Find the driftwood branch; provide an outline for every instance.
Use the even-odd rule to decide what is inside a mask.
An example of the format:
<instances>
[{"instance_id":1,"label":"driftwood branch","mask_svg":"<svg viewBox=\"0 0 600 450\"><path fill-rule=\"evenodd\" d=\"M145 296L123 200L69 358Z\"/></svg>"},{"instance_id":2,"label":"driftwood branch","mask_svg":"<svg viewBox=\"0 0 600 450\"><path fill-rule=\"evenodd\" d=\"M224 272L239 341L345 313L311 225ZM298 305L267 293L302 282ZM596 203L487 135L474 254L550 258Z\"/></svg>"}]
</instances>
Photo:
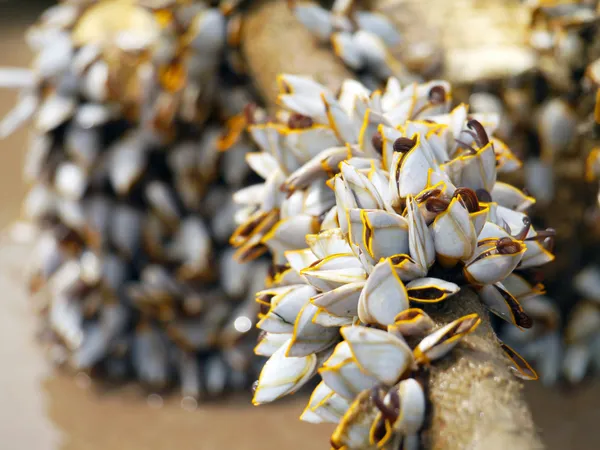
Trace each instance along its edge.
<instances>
[{"instance_id":1,"label":"driftwood branch","mask_svg":"<svg viewBox=\"0 0 600 450\"><path fill-rule=\"evenodd\" d=\"M491 450L509 448L513 450L539 449L543 447L537 436L530 412L523 399L521 383L516 380L508 368L509 362L497 344L487 313L474 293L466 290L434 310L427 311L441 325L470 313L477 312L483 320L477 331L456 348L452 355L432 366L428 389L433 404L431 418L424 438L428 448L450 450ZM267 106L276 106L277 92L276 77L280 72L311 75L335 92L344 79L352 76L329 49L320 47L309 33L294 19L285 2L261 1L248 13L243 32L243 49L251 75Z\"/></svg>"},{"instance_id":2,"label":"driftwood branch","mask_svg":"<svg viewBox=\"0 0 600 450\"><path fill-rule=\"evenodd\" d=\"M531 414L522 396L522 385L514 376L508 367L509 361L497 344L495 334L491 327L488 314L475 293L464 288L459 294L449 299L434 310L430 309L426 311L441 325L468 314L477 312L482 319L482 323L474 333L466 337L460 345L455 348L450 356L435 363L431 368L429 382L429 396L433 405L430 425L426 432L427 449L472 449L499 450L509 448L515 450L543 448L535 429Z\"/></svg>"}]
</instances>

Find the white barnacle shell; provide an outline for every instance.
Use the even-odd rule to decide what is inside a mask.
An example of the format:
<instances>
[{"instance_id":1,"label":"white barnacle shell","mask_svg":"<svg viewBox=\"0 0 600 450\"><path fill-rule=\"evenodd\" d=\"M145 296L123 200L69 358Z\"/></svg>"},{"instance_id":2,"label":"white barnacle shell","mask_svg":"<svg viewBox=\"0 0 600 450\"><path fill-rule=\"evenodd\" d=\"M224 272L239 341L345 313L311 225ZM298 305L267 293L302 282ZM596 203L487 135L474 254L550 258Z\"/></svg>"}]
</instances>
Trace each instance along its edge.
<instances>
[{"instance_id":1,"label":"white barnacle shell","mask_svg":"<svg viewBox=\"0 0 600 450\"><path fill-rule=\"evenodd\" d=\"M347 66L354 70L359 70L363 68L366 63L363 50L360 47L355 39L355 35L349 32L337 32L332 34L331 39L334 52Z\"/></svg>"},{"instance_id":2,"label":"white barnacle shell","mask_svg":"<svg viewBox=\"0 0 600 450\"><path fill-rule=\"evenodd\" d=\"M294 250L285 252L285 256L288 263L294 271L296 271L300 276L300 272L304 269L319 261L319 260L312 251L308 248L300 250ZM306 280L303 276L302 280Z\"/></svg>"},{"instance_id":3,"label":"white barnacle shell","mask_svg":"<svg viewBox=\"0 0 600 450\"><path fill-rule=\"evenodd\" d=\"M0 67L0 87L5 88L29 88L35 86L35 76L32 70L28 69L9 67Z\"/></svg>"},{"instance_id":4,"label":"white barnacle shell","mask_svg":"<svg viewBox=\"0 0 600 450\"><path fill-rule=\"evenodd\" d=\"M310 234L306 236L306 241L314 255L318 258L323 258L329 255L343 253L349 253L353 252L340 228L334 228L319 232L318 234Z\"/></svg>"},{"instance_id":5,"label":"white barnacle shell","mask_svg":"<svg viewBox=\"0 0 600 450\"><path fill-rule=\"evenodd\" d=\"M410 301L421 303L436 303L445 300L446 298L455 294L460 290L460 287L454 283L439 279L430 277L423 277L409 282L406 286L408 297Z\"/></svg>"},{"instance_id":6,"label":"white barnacle shell","mask_svg":"<svg viewBox=\"0 0 600 450\"><path fill-rule=\"evenodd\" d=\"M325 213L321 225L321 230L323 231L338 228L339 225L337 219L337 209L334 205L329 211Z\"/></svg>"},{"instance_id":7,"label":"white barnacle shell","mask_svg":"<svg viewBox=\"0 0 600 450\"><path fill-rule=\"evenodd\" d=\"M491 137L490 140L493 144L496 155L497 163L497 171L500 173L507 173L515 171L522 167L523 163L519 160L505 143L499 139L495 137Z\"/></svg>"},{"instance_id":8,"label":"white barnacle shell","mask_svg":"<svg viewBox=\"0 0 600 450\"><path fill-rule=\"evenodd\" d=\"M132 348L133 365L140 379L151 386L160 387L164 386L168 380L167 355L167 346L163 334L156 328L146 324L140 328L135 335Z\"/></svg>"},{"instance_id":9,"label":"white barnacle shell","mask_svg":"<svg viewBox=\"0 0 600 450\"><path fill-rule=\"evenodd\" d=\"M356 201L351 191L344 182L340 175L336 175L333 179L333 185L336 201L336 212L340 227L343 233L347 233L350 227L349 220L349 210L357 207Z\"/></svg>"},{"instance_id":10,"label":"white barnacle shell","mask_svg":"<svg viewBox=\"0 0 600 450\"><path fill-rule=\"evenodd\" d=\"M555 257L543 244L543 243L535 239L536 233L532 226L525 240L526 250L519 265L519 269L524 269L543 265L553 261Z\"/></svg>"},{"instance_id":11,"label":"white barnacle shell","mask_svg":"<svg viewBox=\"0 0 600 450\"><path fill-rule=\"evenodd\" d=\"M347 114L349 116L357 120L357 124L362 124L362 118L361 113L364 113L371 103L371 98L372 94L370 90L359 81L351 79L346 79L343 82L339 92L338 101L341 107Z\"/></svg>"},{"instance_id":12,"label":"white barnacle shell","mask_svg":"<svg viewBox=\"0 0 600 450\"><path fill-rule=\"evenodd\" d=\"M347 411L350 406L350 402L345 398L336 393L323 382L320 382L314 390L305 409L300 417L300 420L312 423L333 423L337 424Z\"/></svg>"},{"instance_id":13,"label":"white barnacle shell","mask_svg":"<svg viewBox=\"0 0 600 450\"><path fill-rule=\"evenodd\" d=\"M366 282L362 281L343 285L333 290L315 295L311 299L312 303L329 314L337 317L350 319L358 315L358 310L359 298Z\"/></svg>"},{"instance_id":14,"label":"white barnacle shell","mask_svg":"<svg viewBox=\"0 0 600 450\"><path fill-rule=\"evenodd\" d=\"M324 150L290 174L284 184L284 188L290 192L307 187L312 183L316 181L322 182L328 172L336 172L340 162L344 161L348 156L350 150L346 147L333 147L328 149Z\"/></svg>"},{"instance_id":15,"label":"white barnacle shell","mask_svg":"<svg viewBox=\"0 0 600 450\"><path fill-rule=\"evenodd\" d=\"M257 292L257 299L265 295L272 296L270 303L271 307L269 311L260 321L256 326L264 331L272 333L292 333L294 330L294 325L299 314L302 309L308 302L311 297L316 294L316 290L312 286L306 285L293 285Z\"/></svg>"},{"instance_id":16,"label":"white barnacle shell","mask_svg":"<svg viewBox=\"0 0 600 450\"><path fill-rule=\"evenodd\" d=\"M542 148L542 154L547 160L551 161L561 153L567 150L572 143L576 132L577 120L577 116L572 107L567 104L567 102L559 98L554 98L542 107L539 117L538 127Z\"/></svg>"},{"instance_id":17,"label":"white barnacle shell","mask_svg":"<svg viewBox=\"0 0 600 450\"><path fill-rule=\"evenodd\" d=\"M534 369L529 365L526 360L513 349L504 343L500 341L499 343L501 348L512 363L509 367L517 377L527 380L536 380L538 376Z\"/></svg>"},{"instance_id":18,"label":"white barnacle shell","mask_svg":"<svg viewBox=\"0 0 600 450\"><path fill-rule=\"evenodd\" d=\"M533 285L527 281L521 276L514 273L505 278L502 283L505 289L518 300L521 301L527 300L545 293L544 286L540 283Z\"/></svg>"},{"instance_id":19,"label":"white barnacle shell","mask_svg":"<svg viewBox=\"0 0 600 450\"><path fill-rule=\"evenodd\" d=\"M308 302L302 307L294 324L293 335L286 353L287 357L299 357L319 352L328 348L335 342L338 336L338 330L334 327L326 327L312 321L318 311L318 307Z\"/></svg>"},{"instance_id":20,"label":"white barnacle shell","mask_svg":"<svg viewBox=\"0 0 600 450\"><path fill-rule=\"evenodd\" d=\"M314 263L300 272L307 279L310 284L323 291L331 290L339 287L344 284L363 281L368 277L360 261L352 254L337 254L329 256Z\"/></svg>"},{"instance_id":21,"label":"white barnacle shell","mask_svg":"<svg viewBox=\"0 0 600 450\"><path fill-rule=\"evenodd\" d=\"M58 166L55 176L55 186L58 193L66 198L73 200L79 200L83 195L87 186L87 177L83 170L78 166L74 164L65 162Z\"/></svg>"},{"instance_id":22,"label":"white barnacle shell","mask_svg":"<svg viewBox=\"0 0 600 450\"><path fill-rule=\"evenodd\" d=\"M49 313L49 321L54 330L64 339L69 348L74 349L78 348L82 343L84 338L83 325L83 316L81 306L76 302L70 299L65 295L57 295L52 302Z\"/></svg>"},{"instance_id":23,"label":"white barnacle shell","mask_svg":"<svg viewBox=\"0 0 600 450\"><path fill-rule=\"evenodd\" d=\"M524 211L535 204L535 198L527 195L522 191L507 183L500 182L496 182L493 189L490 193L493 201L504 207L515 210L520 212Z\"/></svg>"},{"instance_id":24,"label":"white barnacle shell","mask_svg":"<svg viewBox=\"0 0 600 450\"><path fill-rule=\"evenodd\" d=\"M342 179L348 190L351 192L357 207L363 209L383 209L384 205L383 201L379 193L371 181L363 174L351 165L345 162L341 163L341 169Z\"/></svg>"},{"instance_id":25,"label":"white barnacle shell","mask_svg":"<svg viewBox=\"0 0 600 450\"><path fill-rule=\"evenodd\" d=\"M318 308L318 309L312 320L314 323L324 327L333 327L338 328L344 326L348 326L353 324L355 320L355 317L340 317L330 313L324 308Z\"/></svg>"},{"instance_id":26,"label":"white barnacle shell","mask_svg":"<svg viewBox=\"0 0 600 450\"><path fill-rule=\"evenodd\" d=\"M588 299L600 302L600 268L596 265L589 265L579 272L574 279L574 285L578 292Z\"/></svg>"},{"instance_id":27,"label":"white barnacle shell","mask_svg":"<svg viewBox=\"0 0 600 450\"><path fill-rule=\"evenodd\" d=\"M556 187L554 178L555 178L554 170L552 164L540 158L534 158L532 157L527 159L524 165L524 172L525 186L530 193L536 198L538 204L547 205L554 197Z\"/></svg>"},{"instance_id":28,"label":"white barnacle shell","mask_svg":"<svg viewBox=\"0 0 600 450\"><path fill-rule=\"evenodd\" d=\"M511 274L521 261L526 250L525 246L516 241L511 239L512 243L517 250L513 253L500 253L497 249L497 244L500 240L485 243L479 246L472 258L465 266L463 271L468 280L473 284L478 285L492 284L503 280Z\"/></svg>"},{"instance_id":29,"label":"white barnacle shell","mask_svg":"<svg viewBox=\"0 0 600 450\"><path fill-rule=\"evenodd\" d=\"M318 224L313 216L300 214L289 218L280 220L271 229L262 239L262 243L270 249L275 261L281 261L284 257L284 252L305 247L305 235L315 233L318 229Z\"/></svg>"},{"instance_id":30,"label":"white barnacle shell","mask_svg":"<svg viewBox=\"0 0 600 450\"><path fill-rule=\"evenodd\" d=\"M377 378L361 370L351 352L349 343L345 341L341 341L335 348L333 353L323 364L319 371L324 383L336 393L347 399L352 400L361 392L374 386L378 383Z\"/></svg>"},{"instance_id":31,"label":"white barnacle shell","mask_svg":"<svg viewBox=\"0 0 600 450\"><path fill-rule=\"evenodd\" d=\"M482 188L491 193L495 183L497 175L496 164L496 157L492 143L490 142L475 153L459 157L442 166L449 175L453 183L457 186L461 186L469 188L475 191Z\"/></svg>"},{"instance_id":32,"label":"white barnacle shell","mask_svg":"<svg viewBox=\"0 0 600 450\"><path fill-rule=\"evenodd\" d=\"M196 15L193 19L186 37L188 44L196 53L210 55L215 54L221 50L225 42L226 26L226 22L225 18L221 12L215 8L209 8Z\"/></svg>"},{"instance_id":33,"label":"white barnacle shell","mask_svg":"<svg viewBox=\"0 0 600 450\"><path fill-rule=\"evenodd\" d=\"M585 344L593 336L598 333L600 326L600 309L593 303L583 301L585 302L578 302L573 310L565 331L566 342L575 344L580 343Z\"/></svg>"},{"instance_id":34,"label":"white barnacle shell","mask_svg":"<svg viewBox=\"0 0 600 450\"><path fill-rule=\"evenodd\" d=\"M391 325L394 321L394 319L399 313L408 308L408 295L404 284L394 269L392 262L388 257L377 264L369 276L359 298L358 307L358 316L363 323L370 324Z\"/></svg>"},{"instance_id":35,"label":"white barnacle shell","mask_svg":"<svg viewBox=\"0 0 600 450\"><path fill-rule=\"evenodd\" d=\"M323 102L329 125L340 141L349 144L356 144L358 140L360 129L336 99L329 99L322 93L321 98Z\"/></svg>"},{"instance_id":36,"label":"white barnacle shell","mask_svg":"<svg viewBox=\"0 0 600 450\"><path fill-rule=\"evenodd\" d=\"M152 209L166 222L171 223L175 223L179 222L180 214L174 193L166 183L158 181L152 181L145 187L145 197Z\"/></svg>"},{"instance_id":37,"label":"white barnacle shell","mask_svg":"<svg viewBox=\"0 0 600 450\"><path fill-rule=\"evenodd\" d=\"M99 60L90 65L83 77L81 89L83 94L91 101L101 103L106 101L108 97L109 71L110 71L108 63L102 60Z\"/></svg>"},{"instance_id":38,"label":"white barnacle shell","mask_svg":"<svg viewBox=\"0 0 600 450\"><path fill-rule=\"evenodd\" d=\"M424 276L427 272L408 255L402 254L400 255L395 255L390 258L394 268L400 278L403 282L407 282Z\"/></svg>"},{"instance_id":39,"label":"white barnacle shell","mask_svg":"<svg viewBox=\"0 0 600 450\"><path fill-rule=\"evenodd\" d=\"M409 247L410 255L414 261L422 270L422 275L426 274L428 269L432 266L435 261L435 245L431 234L414 198L410 196L407 200L407 216L409 227Z\"/></svg>"},{"instance_id":40,"label":"white barnacle shell","mask_svg":"<svg viewBox=\"0 0 600 450\"><path fill-rule=\"evenodd\" d=\"M443 357L464 337L475 330L480 325L481 321L477 314L472 314L464 316L433 332L423 339L414 350L414 355L417 363L426 364Z\"/></svg>"},{"instance_id":41,"label":"white barnacle shell","mask_svg":"<svg viewBox=\"0 0 600 450\"><path fill-rule=\"evenodd\" d=\"M426 147L423 136L417 134L412 137L414 144L412 148L403 156L399 151L394 154L390 171L390 186L393 190L396 185L399 198L405 198L409 196L415 196L422 192L427 186L429 170L436 171L439 167L430 149Z\"/></svg>"},{"instance_id":42,"label":"white barnacle shell","mask_svg":"<svg viewBox=\"0 0 600 450\"><path fill-rule=\"evenodd\" d=\"M412 377L402 381L392 389L395 389L400 399L400 413L396 421L392 426L395 430L405 435L411 435L417 433L422 426L425 418L426 402L425 395L422 386ZM391 393L388 393L386 397L390 397ZM386 402L387 398L383 400Z\"/></svg>"},{"instance_id":43,"label":"white barnacle shell","mask_svg":"<svg viewBox=\"0 0 600 450\"><path fill-rule=\"evenodd\" d=\"M74 118L74 123L86 130L103 125L110 120L118 116L119 112L119 106L115 104L111 104L107 105L94 103L86 103L79 106L78 110Z\"/></svg>"},{"instance_id":44,"label":"white barnacle shell","mask_svg":"<svg viewBox=\"0 0 600 450\"><path fill-rule=\"evenodd\" d=\"M265 332L261 337L258 342L254 349L255 354L262 356L270 357L279 349L289 342L291 337L291 333L273 333Z\"/></svg>"},{"instance_id":45,"label":"white barnacle shell","mask_svg":"<svg viewBox=\"0 0 600 450\"><path fill-rule=\"evenodd\" d=\"M503 284L498 282L498 283L487 285L482 287L479 292L480 298L488 309L495 314L507 321L519 327L528 328L532 327L532 321L526 313L517 299L505 288Z\"/></svg>"},{"instance_id":46,"label":"white barnacle shell","mask_svg":"<svg viewBox=\"0 0 600 450\"><path fill-rule=\"evenodd\" d=\"M252 402L256 405L270 402L296 391L310 379L315 373L317 365L317 355L312 354L302 357L288 357L285 355L289 342L281 346L266 362L261 372Z\"/></svg>"},{"instance_id":47,"label":"white barnacle shell","mask_svg":"<svg viewBox=\"0 0 600 450\"><path fill-rule=\"evenodd\" d=\"M284 144L296 157L300 164L304 164L319 154L324 150L339 145L339 142L333 130L326 126L319 124L314 124L308 128L298 129L288 129L284 130Z\"/></svg>"},{"instance_id":48,"label":"white barnacle shell","mask_svg":"<svg viewBox=\"0 0 600 450\"><path fill-rule=\"evenodd\" d=\"M370 12L371 11L357 11L354 15L355 20L360 28L378 36L383 40L388 47L392 47L396 45L401 41L401 37L396 28L383 14Z\"/></svg>"},{"instance_id":49,"label":"white barnacle shell","mask_svg":"<svg viewBox=\"0 0 600 450\"><path fill-rule=\"evenodd\" d=\"M377 416L377 409L372 400L370 390L365 390L355 397L348 410L331 436L331 443L333 448L362 449L371 449L376 448L371 439L371 428Z\"/></svg>"},{"instance_id":50,"label":"white barnacle shell","mask_svg":"<svg viewBox=\"0 0 600 450\"><path fill-rule=\"evenodd\" d=\"M362 29L360 29L353 34L353 41L354 45L364 61L366 67L376 76L382 79L389 77L395 73L397 76L404 78L405 74L404 67L391 57L388 49L384 41L375 33Z\"/></svg>"},{"instance_id":51,"label":"white barnacle shell","mask_svg":"<svg viewBox=\"0 0 600 450\"><path fill-rule=\"evenodd\" d=\"M58 94L54 94L45 99L37 112L36 127L39 132L44 133L48 132L56 128L71 118L75 112L76 108L76 101L73 97L63 96Z\"/></svg>"},{"instance_id":52,"label":"white barnacle shell","mask_svg":"<svg viewBox=\"0 0 600 450\"><path fill-rule=\"evenodd\" d=\"M0 122L0 138L4 138L10 135L33 116L37 110L39 103L39 98L33 94L21 94L17 104Z\"/></svg>"},{"instance_id":53,"label":"white barnacle shell","mask_svg":"<svg viewBox=\"0 0 600 450\"><path fill-rule=\"evenodd\" d=\"M141 176L146 166L146 152L137 136L131 136L119 142L110 150L109 177L113 186L118 193L126 193Z\"/></svg>"},{"instance_id":54,"label":"white barnacle shell","mask_svg":"<svg viewBox=\"0 0 600 450\"><path fill-rule=\"evenodd\" d=\"M37 55L33 63L34 70L41 78L45 79L53 77L58 75L67 69L72 59L74 47L72 40L66 32L58 32L53 34L52 38L46 41Z\"/></svg>"},{"instance_id":55,"label":"white barnacle shell","mask_svg":"<svg viewBox=\"0 0 600 450\"><path fill-rule=\"evenodd\" d=\"M278 102L283 106L297 113L310 117L316 122L322 124L328 124L329 122L323 98L333 100L334 98L331 92L325 87L309 77L287 74L278 76L277 81L280 91L278 98Z\"/></svg>"},{"instance_id":56,"label":"white barnacle shell","mask_svg":"<svg viewBox=\"0 0 600 450\"><path fill-rule=\"evenodd\" d=\"M333 27L332 14L327 10L312 2L295 2L293 10L295 16L306 28L320 40L324 42L328 41L333 31Z\"/></svg>"},{"instance_id":57,"label":"white barnacle shell","mask_svg":"<svg viewBox=\"0 0 600 450\"><path fill-rule=\"evenodd\" d=\"M56 208L56 194L47 186L41 183L33 186L27 194L23 203L22 209L25 216L26 217L33 220L37 220L43 217L52 210Z\"/></svg>"},{"instance_id":58,"label":"white barnacle shell","mask_svg":"<svg viewBox=\"0 0 600 450\"><path fill-rule=\"evenodd\" d=\"M342 327L340 331L348 345L358 367L364 372L374 377L381 382L390 385L394 384L413 364L413 356L411 350L405 342L397 337L382 330L358 326Z\"/></svg>"},{"instance_id":59,"label":"white barnacle shell","mask_svg":"<svg viewBox=\"0 0 600 450\"><path fill-rule=\"evenodd\" d=\"M591 352L588 344L578 343L567 346L564 357L562 370L565 377L570 383L575 384L581 382L585 376L589 367L591 359Z\"/></svg>"},{"instance_id":60,"label":"white barnacle shell","mask_svg":"<svg viewBox=\"0 0 600 450\"><path fill-rule=\"evenodd\" d=\"M452 267L460 260L468 260L472 255L477 244L477 236L475 228L470 218L469 212L458 198L453 198L447 209L439 214L435 219L431 227L438 262L446 267Z\"/></svg>"},{"instance_id":61,"label":"white barnacle shell","mask_svg":"<svg viewBox=\"0 0 600 450\"><path fill-rule=\"evenodd\" d=\"M396 332L403 336L408 337L415 336L422 337L434 328L434 322L423 310L416 308L410 308L403 311L396 316L394 320L394 324L388 327L388 332Z\"/></svg>"},{"instance_id":62,"label":"white barnacle shell","mask_svg":"<svg viewBox=\"0 0 600 450\"><path fill-rule=\"evenodd\" d=\"M277 221L279 213L275 210L267 212L258 210L246 218L234 232L230 238L230 244L237 249L234 257L241 262L248 261L257 257L264 253L268 249L262 243L262 238L271 228Z\"/></svg>"},{"instance_id":63,"label":"white barnacle shell","mask_svg":"<svg viewBox=\"0 0 600 450\"><path fill-rule=\"evenodd\" d=\"M200 218L191 216L185 219L181 222L175 235L167 250L170 256L175 258L182 262L181 266L177 270L178 277L185 279L192 279L197 275L202 273L209 268L210 264L211 248L211 244L209 232L206 226Z\"/></svg>"},{"instance_id":64,"label":"white barnacle shell","mask_svg":"<svg viewBox=\"0 0 600 450\"><path fill-rule=\"evenodd\" d=\"M350 225L350 240L356 245L375 262L388 257L398 254L404 254L408 253L409 247L409 228L407 220L403 217L399 215L380 210L354 209L349 209Z\"/></svg>"}]
</instances>

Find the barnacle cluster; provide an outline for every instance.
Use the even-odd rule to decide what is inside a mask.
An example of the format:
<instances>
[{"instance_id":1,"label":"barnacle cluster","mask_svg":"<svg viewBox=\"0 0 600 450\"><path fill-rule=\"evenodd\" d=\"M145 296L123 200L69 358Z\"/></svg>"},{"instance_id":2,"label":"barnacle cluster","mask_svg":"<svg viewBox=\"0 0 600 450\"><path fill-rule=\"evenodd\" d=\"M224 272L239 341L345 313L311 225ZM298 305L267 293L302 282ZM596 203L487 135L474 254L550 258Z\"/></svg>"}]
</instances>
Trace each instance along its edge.
<instances>
[{"instance_id":1,"label":"barnacle cluster","mask_svg":"<svg viewBox=\"0 0 600 450\"><path fill-rule=\"evenodd\" d=\"M242 187L249 172L243 159L251 144L237 131L245 116L243 108L253 98L244 79L237 49L240 19L233 8L240 2L224 1L219 7L206 1L150 0L67 0L47 10L26 35L35 56L31 69L0 69L0 85L22 88L19 103L0 124L0 133L6 135L32 117L31 143L26 158L25 177L32 185L24 205L24 215L38 226L36 265L30 288L43 296L43 338L56 362L114 379L133 378L155 390L179 384L185 396L217 395L232 386L243 387L254 378L251 329L257 312L252 293L261 288L266 268L261 261L247 267L236 263L224 245L234 227L231 192ZM229 148L222 165L219 149ZM226 122L229 133L221 133ZM259 117L260 110L248 114Z\"/></svg>"},{"instance_id":2,"label":"barnacle cluster","mask_svg":"<svg viewBox=\"0 0 600 450\"><path fill-rule=\"evenodd\" d=\"M505 141L523 163L523 170L500 176L502 180L523 188L537 200L529 205L528 214L535 227L555 226L558 237L554 251L559 255L557 263L545 266L539 279L546 279L546 286L534 282L535 289L527 293L527 310L536 324L524 333L507 326L500 331L503 337L535 364L544 384L552 384L563 378L572 383L578 382L600 364L599 340L600 328L589 328L589 333L574 334L572 330L586 327L579 309L595 310L597 291L589 290L600 285L600 278L582 288L576 280L600 273L597 257L600 240L598 221L600 210L593 183L600 175L600 147L598 140L600 71L599 4L596 0L519 1L515 0L448 2L436 0L386 2L376 1L375 10L367 13L382 21L379 28L387 34L383 21L392 20L402 33L402 39L389 46L384 65L395 75L405 77L402 67L409 67L415 74L445 78L456 83L455 97L469 103L471 112L497 113L500 117L496 135ZM328 14L308 2L297 2L296 15L304 24L309 16L327 17L308 26L317 36L344 43L333 48L367 87L377 75L368 65L354 66L348 62L359 48L352 39L336 37L340 33L378 33L368 28L359 28L355 2L338 1ZM339 24L348 19L355 27L348 30ZM421 52L427 64L413 64ZM371 54L384 54L372 44Z\"/></svg>"},{"instance_id":3,"label":"barnacle cluster","mask_svg":"<svg viewBox=\"0 0 600 450\"><path fill-rule=\"evenodd\" d=\"M334 52L344 63L348 67L356 72L361 82L368 86L376 86L390 76L394 76L404 83L416 79L393 54L392 50L401 42L401 37L397 29L383 14L366 10L359 9L356 1L350 0L335 0L330 10L326 9L312 1L294 1L290 2L295 16L315 37L319 42L330 43Z\"/></svg>"},{"instance_id":4,"label":"barnacle cluster","mask_svg":"<svg viewBox=\"0 0 600 450\"><path fill-rule=\"evenodd\" d=\"M557 263L549 266L545 271L547 294L534 298L536 325L525 333L516 333L508 328L503 331L503 338L534 363L544 384L551 384L562 378L572 383L580 382L587 373L600 366L599 336L600 328L597 319L597 302L600 286L597 255L600 242L597 223L600 211L591 183L598 175L598 89L600 85L599 4L595 1L546 2L526 1L530 14L529 44L538 54L537 71L506 88L502 94L505 104L512 102L513 108L504 108L503 114L515 137L529 143L520 152L524 162L524 187L539 200L530 212L533 223L541 225L550 224L556 228L558 238L556 242Z\"/></svg>"},{"instance_id":5,"label":"barnacle cluster","mask_svg":"<svg viewBox=\"0 0 600 450\"><path fill-rule=\"evenodd\" d=\"M526 309L530 297L539 290L530 270L552 261L553 230L535 230L524 211L535 200L510 184L497 181L497 174L519 168L519 162L503 142L492 136L499 118L492 114L470 114L465 103L450 110L451 86L443 80L403 86L391 77L383 91L371 91L355 80L345 80L337 96L310 78L283 74L279 79L281 111L274 122L251 125L248 130L261 152L248 154L248 163L265 181L237 192L233 199L245 206L236 217L241 223L231 239L240 260L247 261L269 250L274 261L267 288L256 295L261 311L258 327L262 332L255 353L269 357L256 384L254 404L266 403L294 392L319 373L323 381L316 388L301 419L309 421L338 423L331 442L335 448L398 448L399 441L411 449L418 441L416 434L423 423L425 404L423 389L413 376L424 366L447 354L460 339L475 329L481 320L473 314L436 329L432 320L419 306L443 301L463 289L474 289L491 312L522 329L533 326ZM534 371L509 347L499 343L512 361L516 374L524 378L536 378Z\"/></svg>"}]
</instances>

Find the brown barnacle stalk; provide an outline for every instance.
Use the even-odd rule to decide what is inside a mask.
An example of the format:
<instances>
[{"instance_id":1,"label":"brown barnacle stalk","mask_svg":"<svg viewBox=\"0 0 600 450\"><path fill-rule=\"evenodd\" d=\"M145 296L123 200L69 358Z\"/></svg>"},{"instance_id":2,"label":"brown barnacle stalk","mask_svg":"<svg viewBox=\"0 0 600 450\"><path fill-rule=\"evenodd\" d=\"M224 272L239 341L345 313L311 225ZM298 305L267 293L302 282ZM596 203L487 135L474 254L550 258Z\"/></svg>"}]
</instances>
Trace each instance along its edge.
<instances>
[{"instance_id":1,"label":"brown barnacle stalk","mask_svg":"<svg viewBox=\"0 0 600 450\"><path fill-rule=\"evenodd\" d=\"M435 320L437 326L443 326L463 316L476 313L483 321L476 331L465 338L447 358L430 367L426 389L430 403L428 422L421 434L422 448L451 450L466 449L542 449L529 409L523 399L521 383L516 379L508 366L510 361L500 345L490 323L489 315L475 293L464 287L460 292L445 302L424 306L425 311ZM275 109L277 104L277 74L285 73L310 75L333 92L337 91L344 79L352 76L329 49L319 46L312 37L294 18L285 2L262 0L254 3L248 13L243 32L243 49L251 75L268 108ZM479 203L492 201L489 191L481 190L459 190L457 195L470 212L480 210ZM450 200L438 197L440 193L432 191L418 202L425 201L428 209L440 212L448 208ZM385 417L393 418L396 408L381 402L382 391L365 392ZM490 140L477 122L472 121L468 131L479 148L485 146ZM509 237L508 241L498 241L493 247L494 252L519 252L523 244ZM394 151L406 153L416 144L411 139L402 138L394 143ZM431 103L443 101L447 93L432 89L429 96ZM379 152L382 145L381 135L375 134L372 139L373 148ZM392 264L406 263L407 255L399 255L390 259ZM374 8L380 3L389 6L389 2L372 1Z\"/></svg>"},{"instance_id":2,"label":"brown barnacle stalk","mask_svg":"<svg viewBox=\"0 0 600 450\"><path fill-rule=\"evenodd\" d=\"M380 132L376 132L373 136L372 139L372 144L375 150L380 154L382 154L383 148L383 138Z\"/></svg>"},{"instance_id":3,"label":"brown barnacle stalk","mask_svg":"<svg viewBox=\"0 0 600 450\"><path fill-rule=\"evenodd\" d=\"M393 148L394 152L402 153L406 153L411 150L414 146L415 145L415 141L413 139L405 137L400 137L394 141Z\"/></svg>"},{"instance_id":4,"label":"brown barnacle stalk","mask_svg":"<svg viewBox=\"0 0 600 450\"><path fill-rule=\"evenodd\" d=\"M457 188L453 196L461 199L461 200L469 212L469 213L478 212L480 209L479 201L476 193L472 189L463 187L461 188Z\"/></svg>"},{"instance_id":5,"label":"brown barnacle stalk","mask_svg":"<svg viewBox=\"0 0 600 450\"><path fill-rule=\"evenodd\" d=\"M521 245L519 242L508 237L500 238L496 243L496 249L499 254L513 254L518 253L521 249Z\"/></svg>"},{"instance_id":6,"label":"brown barnacle stalk","mask_svg":"<svg viewBox=\"0 0 600 450\"><path fill-rule=\"evenodd\" d=\"M489 143L489 138L484 128L480 122L473 119L468 121L467 127L474 132L474 137L479 147L483 147Z\"/></svg>"},{"instance_id":7,"label":"brown barnacle stalk","mask_svg":"<svg viewBox=\"0 0 600 450\"><path fill-rule=\"evenodd\" d=\"M448 208L450 202L444 199L432 197L426 198L425 205L426 209L430 212L438 214L444 211Z\"/></svg>"},{"instance_id":8,"label":"brown barnacle stalk","mask_svg":"<svg viewBox=\"0 0 600 450\"><path fill-rule=\"evenodd\" d=\"M290 115L288 122L288 127L291 129L303 129L310 128L313 124L312 118L307 116L296 113Z\"/></svg>"}]
</instances>

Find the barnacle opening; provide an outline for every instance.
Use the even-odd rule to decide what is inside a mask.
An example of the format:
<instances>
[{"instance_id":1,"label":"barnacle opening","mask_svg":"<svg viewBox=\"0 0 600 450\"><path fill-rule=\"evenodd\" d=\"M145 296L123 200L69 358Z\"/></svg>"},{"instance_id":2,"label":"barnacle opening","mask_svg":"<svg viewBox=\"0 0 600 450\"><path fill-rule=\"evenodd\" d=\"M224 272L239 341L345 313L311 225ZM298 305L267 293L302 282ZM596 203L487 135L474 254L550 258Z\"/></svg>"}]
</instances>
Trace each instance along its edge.
<instances>
[{"instance_id":1,"label":"barnacle opening","mask_svg":"<svg viewBox=\"0 0 600 450\"><path fill-rule=\"evenodd\" d=\"M522 251L522 244L519 242L509 237L504 237L496 240L496 249L499 254L505 255L516 254Z\"/></svg>"}]
</instances>

